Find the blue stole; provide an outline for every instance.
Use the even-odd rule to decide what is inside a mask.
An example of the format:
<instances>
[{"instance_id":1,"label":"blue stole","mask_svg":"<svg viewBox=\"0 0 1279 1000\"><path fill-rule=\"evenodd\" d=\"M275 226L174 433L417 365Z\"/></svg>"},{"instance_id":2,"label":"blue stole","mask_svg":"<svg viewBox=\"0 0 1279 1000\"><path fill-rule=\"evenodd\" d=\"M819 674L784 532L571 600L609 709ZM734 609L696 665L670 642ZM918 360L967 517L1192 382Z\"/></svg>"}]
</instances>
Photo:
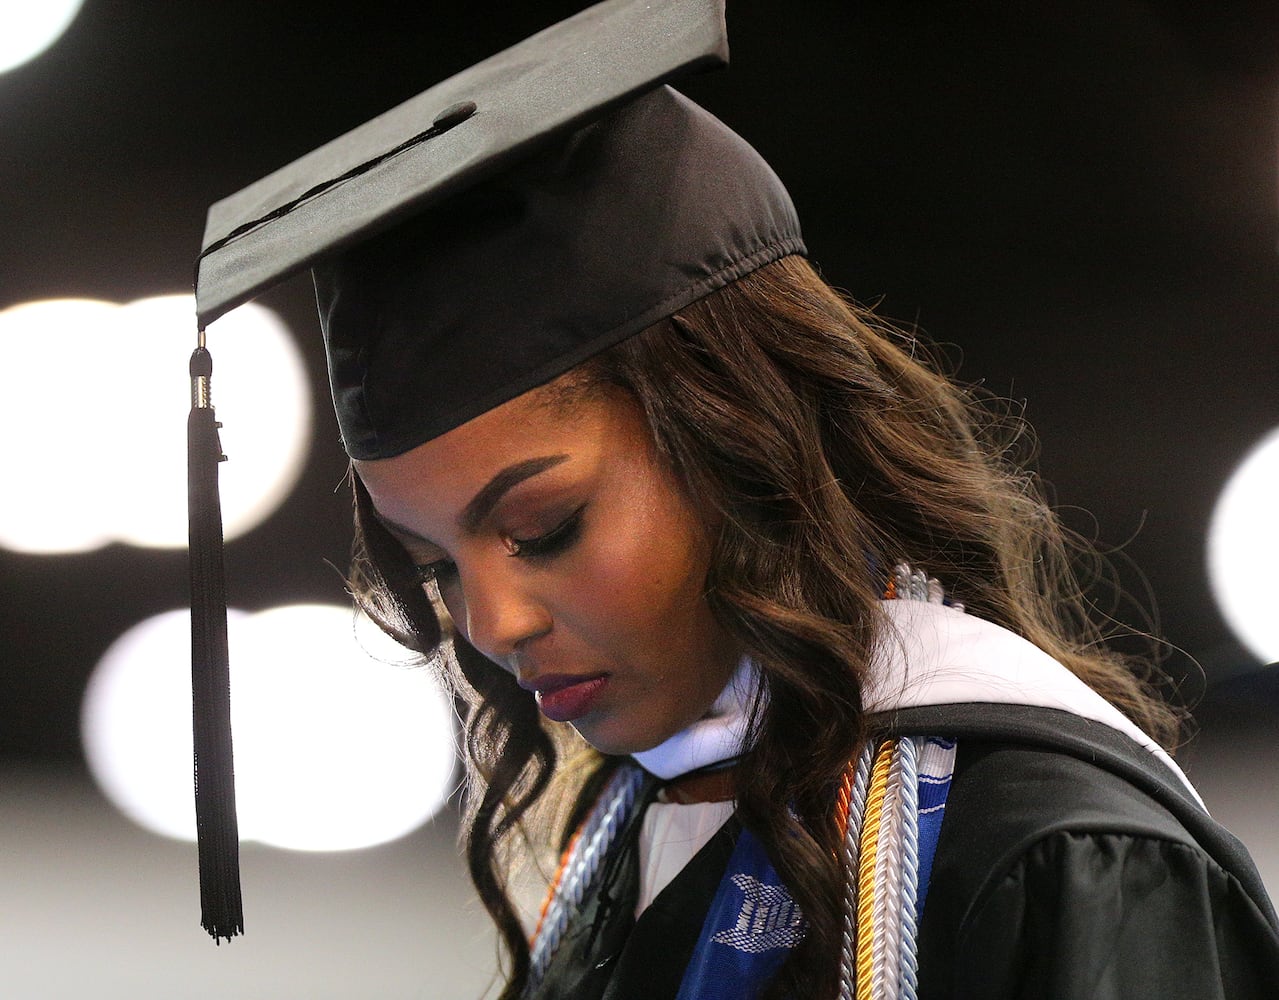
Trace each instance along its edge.
<instances>
[{"instance_id":1,"label":"blue stole","mask_svg":"<svg viewBox=\"0 0 1279 1000\"><path fill-rule=\"evenodd\" d=\"M758 987L770 980L792 949L802 940L806 928L803 916L756 837L747 829L743 829L710 907L675 1000L743 1000L753 995Z\"/></svg>"}]
</instances>

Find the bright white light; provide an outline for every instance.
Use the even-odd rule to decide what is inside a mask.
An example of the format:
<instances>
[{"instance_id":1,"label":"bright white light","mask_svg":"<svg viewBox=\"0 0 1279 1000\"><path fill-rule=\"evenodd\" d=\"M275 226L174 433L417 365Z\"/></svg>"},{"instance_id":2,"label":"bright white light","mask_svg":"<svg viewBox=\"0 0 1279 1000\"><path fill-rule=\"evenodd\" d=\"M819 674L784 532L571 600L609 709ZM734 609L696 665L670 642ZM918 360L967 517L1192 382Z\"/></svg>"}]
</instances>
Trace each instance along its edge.
<instances>
[{"instance_id":1,"label":"bright white light","mask_svg":"<svg viewBox=\"0 0 1279 1000\"><path fill-rule=\"evenodd\" d=\"M290 493L303 469L311 439L313 406L306 367L292 335L274 311L250 302L234 310L207 327L208 345L214 360L212 392L218 418L224 425L219 438L229 460L220 466L221 499L227 537L243 534L265 519ZM180 377L184 392L179 423L185 435L185 416L189 408L189 383ZM178 370L184 375L192 343L180 335L182 361ZM183 297L188 326L194 313L194 299ZM179 545L186 545L185 499L181 505L183 524ZM185 491L185 436L180 466Z\"/></svg>"},{"instance_id":2,"label":"bright white light","mask_svg":"<svg viewBox=\"0 0 1279 1000\"><path fill-rule=\"evenodd\" d=\"M1247 455L1223 488L1214 510L1208 536L1208 563L1211 585L1222 614L1241 642L1265 662L1279 660L1279 578L1276 574L1279 559L1279 428L1269 433Z\"/></svg>"},{"instance_id":3,"label":"bright white light","mask_svg":"<svg viewBox=\"0 0 1279 1000\"><path fill-rule=\"evenodd\" d=\"M117 307L93 300L57 300L19 305L0 313L0 408L0 452L7 456L9 467L6 489L0 491L0 545L21 551L50 552L85 550L105 545L112 535L97 505L103 495L120 490L122 480L109 468L113 443L109 440L105 380Z\"/></svg>"},{"instance_id":4,"label":"bright white light","mask_svg":"<svg viewBox=\"0 0 1279 1000\"><path fill-rule=\"evenodd\" d=\"M82 739L90 768L104 793L120 810L140 825L167 836L195 840L195 822L193 801L190 658L190 615L184 610L168 612L135 625L112 644L97 665L87 685L81 712ZM244 613L232 610L228 615L228 629L236 629Z\"/></svg>"},{"instance_id":5,"label":"bright white light","mask_svg":"<svg viewBox=\"0 0 1279 1000\"><path fill-rule=\"evenodd\" d=\"M303 850L338 850L383 842L410 832L437 811L447 795L454 759L453 713L426 670L407 667L413 656L370 625L357 631L351 610L318 606L293 606L253 616L239 629L230 653L240 666L233 679L233 722L243 736L237 746L237 790L247 817L246 837ZM236 703L237 685L246 696Z\"/></svg>"},{"instance_id":6,"label":"bright white light","mask_svg":"<svg viewBox=\"0 0 1279 1000\"><path fill-rule=\"evenodd\" d=\"M309 605L275 608L252 615L232 611L228 621L232 676L232 715L240 837L298 850L346 850L385 842L410 832L436 812L448 796L455 755L452 708L426 669L409 665L414 657L348 608ZM189 632L189 612L176 610L145 621L122 635L104 655L90 680L82 707L82 734L89 766L107 797L140 825L167 836L194 839Z\"/></svg>"},{"instance_id":7,"label":"bright white light","mask_svg":"<svg viewBox=\"0 0 1279 1000\"><path fill-rule=\"evenodd\" d=\"M93 300L50 300L21 304L0 313L0 449L10 458L14 484L0 494L0 546L24 552L59 553L85 551L116 541L143 546L186 546L186 421L190 396L187 363L196 337L192 296L164 296L120 306ZM305 367L288 329L271 310L249 303L208 327L214 361L213 398L224 427L220 440L229 459L219 471L225 537L240 536L265 519L286 497L301 473L310 439L311 403Z\"/></svg>"},{"instance_id":8,"label":"bright white light","mask_svg":"<svg viewBox=\"0 0 1279 1000\"><path fill-rule=\"evenodd\" d=\"M8 0L0 4L0 72L4 72L35 58L53 44L64 32L80 9L83 0Z\"/></svg>"}]
</instances>

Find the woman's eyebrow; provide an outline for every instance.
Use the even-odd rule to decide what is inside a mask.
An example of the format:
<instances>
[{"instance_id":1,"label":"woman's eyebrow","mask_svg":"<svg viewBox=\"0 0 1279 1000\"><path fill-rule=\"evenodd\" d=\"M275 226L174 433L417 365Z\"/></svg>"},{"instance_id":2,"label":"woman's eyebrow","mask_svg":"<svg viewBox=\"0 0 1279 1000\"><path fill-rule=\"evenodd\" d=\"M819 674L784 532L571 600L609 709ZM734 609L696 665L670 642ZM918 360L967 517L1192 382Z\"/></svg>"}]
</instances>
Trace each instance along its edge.
<instances>
[{"instance_id":1,"label":"woman's eyebrow","mask_svg":"<svg viewBox=\"0 0 1279 1000\"><path fill-rule=\"evenodd\" d=\"M504 495L517 484L565 461L570 457L566 453L529 459L512 464L495 474L474 496L467 504L460 515L459 522L465 532L474 533Z\"/></svg>"},{"instance_id":2,"label":"woman's eyebrow","mask_svg":"<svg viewBox=\"0 0 1279 1000\"><path fill-rule=\"evenodd\" d=\"M459 517L459 522L467 532L474 533L504 494L519 483L568 459L568 455L562 454L525 460L507 467L496 474L480 489L468 503ZM374 508L374 516L392 533L433 547L436 543L389 518Z\"/></svg>"}]
</instances>

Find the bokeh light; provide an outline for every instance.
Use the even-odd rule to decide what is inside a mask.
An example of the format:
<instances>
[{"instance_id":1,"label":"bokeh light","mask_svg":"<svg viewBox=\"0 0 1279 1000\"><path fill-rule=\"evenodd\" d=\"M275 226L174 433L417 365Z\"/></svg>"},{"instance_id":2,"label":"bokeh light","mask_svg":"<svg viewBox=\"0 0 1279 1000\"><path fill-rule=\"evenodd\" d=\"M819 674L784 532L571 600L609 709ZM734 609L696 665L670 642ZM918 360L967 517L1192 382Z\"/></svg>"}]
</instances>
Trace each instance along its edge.
<instances>
[{"instance_id":1,"label":"bokeh light","mask_svg":"<svg viewBox=\"0 0 1279 1000\"><path fill-rule=\"evenodd\" d=\"M0 6L0 74L33 59L50 47L67 29L81 8L83 0L5 0Z\"/></svg>"},{"instance_id":2,"label":"bokeh light","mask_svg":"<svg viewBox=\"0 0 1279 1000\"><path fill-rule=\"evenodd\" d=\"M1278 428L1264 437L1243 459L1222 490L1214 509L1208 536L1208 564L1211 586L1223 616L1240 641L1263 662L1279 660L1279 579L1274 568L1279 564L1279 433Z\"/></svg>"},{"instance_id":3,"label":"bokeh light","mask_svg":"<svg viewBox=\"0 0 1279 1000\"><path fill-rule=\"evenodd\" d=\"M186 417L190 403L187 362L195 341L194 300L189 294L143 299L125 306L84 299L46 300L20 304L0 313L0 444L11 458L13 481L0 497L0 546L23 552L56 554L90 550L114 542L153 547L186 546ZM265 519L294 488L306 458L312 427L312 402L305 365L287 326L270 310L250 302L211 325L207 334L214 359L213 400L224 427L220 440L230 460L219 467L225 537L241 535Z\"/></svg>"},{"instance_id":4,"label":"bokeh light","mask_svg":"<svg viewBox=\"0 0 1279 1000\"><path fill-rule=\"evenodd\" d=\"M449 792L455 757L453 710L428 669L414 665L414 657L346 607L298 604L249 614L232 610L228 619L232 677L232 717L240 837L296 850L347 850L383 843L410 832L439 810ZM157 834L195 839L192 774L189 613L183 610L161 614L130 629L107 650L90 679L82 706L82 737L89 767L106 796L126 815Z\"/></svg>"}]
</instances>

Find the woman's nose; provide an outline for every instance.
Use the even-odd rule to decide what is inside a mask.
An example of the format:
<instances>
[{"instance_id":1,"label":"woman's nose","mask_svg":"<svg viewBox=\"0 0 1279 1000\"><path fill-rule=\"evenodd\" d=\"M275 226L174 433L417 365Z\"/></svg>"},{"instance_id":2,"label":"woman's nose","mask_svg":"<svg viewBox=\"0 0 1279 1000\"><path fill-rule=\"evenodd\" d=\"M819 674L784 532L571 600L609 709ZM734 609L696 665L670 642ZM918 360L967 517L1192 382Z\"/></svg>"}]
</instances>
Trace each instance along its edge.
<instances>
[{"instance_id":1,"label":"woman's nose","mask_svg":"<svg viewBox=\"0 0 1279 1000\"><path fill-rule=\"evenodd\" d=\"M517 566L481 569L462 577L462 595L464 603L464 634L472 646L494 661L510 667L517 652L530 640L549 631L551 626L551 617L545 604Z\"/></svg>"}]
</instances>

